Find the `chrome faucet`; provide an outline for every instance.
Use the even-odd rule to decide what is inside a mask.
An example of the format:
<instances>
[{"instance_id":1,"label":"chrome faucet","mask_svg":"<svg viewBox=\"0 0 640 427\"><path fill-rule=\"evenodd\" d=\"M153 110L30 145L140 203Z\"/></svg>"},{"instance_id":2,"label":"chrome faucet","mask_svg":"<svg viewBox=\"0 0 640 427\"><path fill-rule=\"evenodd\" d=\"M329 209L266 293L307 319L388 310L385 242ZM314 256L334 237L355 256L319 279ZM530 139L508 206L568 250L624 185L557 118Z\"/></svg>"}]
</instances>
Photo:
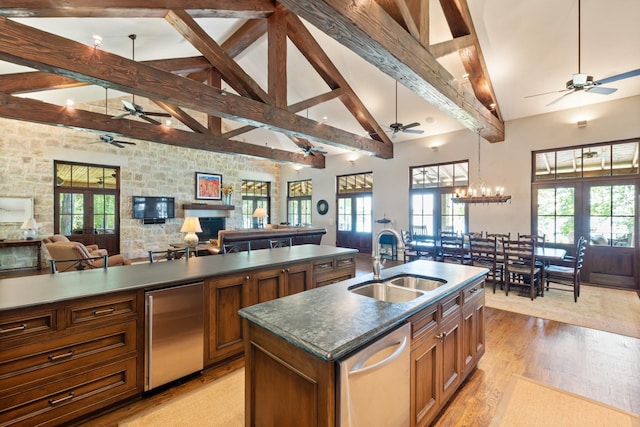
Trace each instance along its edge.
<instances>
[{"instance_id":1,"label":"chrome faucet","mask_svg":"<svg viewBox=\"0 0 640 427\"><path fill-rule=\"evenodd\" d=\"M380 272L382 265L380 258L380 239L382 235L386 234L390 234L395 236L399 250L404 250L404 242L400 234L394 229L382 229L377 235L375 240L375 244L373 257L373 270L374 280L379 280L380 276Z\"/></svg>"}]
</instances>

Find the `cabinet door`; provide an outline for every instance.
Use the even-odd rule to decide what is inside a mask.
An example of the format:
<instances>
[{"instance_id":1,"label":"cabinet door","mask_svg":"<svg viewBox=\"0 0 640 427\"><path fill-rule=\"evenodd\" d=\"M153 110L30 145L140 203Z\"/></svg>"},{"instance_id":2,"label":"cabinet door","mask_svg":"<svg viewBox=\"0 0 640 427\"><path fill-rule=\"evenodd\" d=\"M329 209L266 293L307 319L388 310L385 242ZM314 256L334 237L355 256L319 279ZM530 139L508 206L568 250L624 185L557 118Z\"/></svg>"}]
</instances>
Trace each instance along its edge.
<instances>
[{"instance_id":1,"label":"cabinet door","mask_svg":"<svg viewBox=\"0 0 640 427\"><path fill-rule=\"evenodd\" d=\"M206 280L205 285L206 299L207 327L206 358L209 364L240 353L243 351L242 321L237 312L240 308L250 305L249 286L250 275L242 274Z\"/></svg>"},{"instance_id":2,"label":"cabinet door","mask_svg":"<svg viewBox=\"0 0 640 427\"><path fill-rule=\"evenodd\" d=\"M440 408L439 401L440 388L438 386L438 358L439 342L434 333L425 333L422 337L412 343L411 356L411 401L410 405L411 423L411 427L421 426L425 426L429 424L437 414Z\"/></svg>"},{"instance_id":3,"label":"cabinet door","mask_svg":"<svg viewBox=\"0 0 640 427\"><path fill-rule=\"evenodd\" d=\"M299 265L294 265L285 267L286 278L285 285L285 294L290 295L310 289L311 285L310 269L308 264L301 264Z\"/></svg>"},{"instance_id":4,"label":"cabinet door","mask_svg":"<svg viewBox=\"0 0 640 427\"><path fill-rule=\"evenodd\" d=\"M481 289L474 294L473 298L465 301L463 308L463 340L462 349L464 374L465 378L473 369L476 365L478 360L484 353L484 289Z\"/></svg>"},{"instance_id":5,"label":"cabinet door","mask_svg":"<svg viewBox=\"0 0 640 427\"><path fill-rule=\"evenodd\" d=\"M274 269L256 272L253 274L252 287L253 299L252 297L253 304L256 304L276 299L286 295L286 290L285 281L286 277L285 268Z\"/></svg>"},{"instance_id":6,"label":"cabinet door","mask_svg":"<svg viewBox=\"0 0 640 427\"><path fill-rule=\"evenodd\" d=\"M440 363L441 381L439 381L440 393L440 403L444 404L458 388L462 380L463 371L462 366L462 333L460 311L454 316L450 316L439 326L437 338L440 342L441 350L439 355L441 355Z\"/></svg>"}]
</instances>

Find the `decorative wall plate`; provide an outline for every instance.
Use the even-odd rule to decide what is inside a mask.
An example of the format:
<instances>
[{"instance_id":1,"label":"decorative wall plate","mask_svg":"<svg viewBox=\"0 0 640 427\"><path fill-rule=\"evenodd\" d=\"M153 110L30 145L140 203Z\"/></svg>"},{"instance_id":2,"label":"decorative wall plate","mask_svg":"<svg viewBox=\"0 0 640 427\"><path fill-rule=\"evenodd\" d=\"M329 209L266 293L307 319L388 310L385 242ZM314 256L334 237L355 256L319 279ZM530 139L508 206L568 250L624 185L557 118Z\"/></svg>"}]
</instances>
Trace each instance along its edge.
<instances>
[{"instance_id":1,"label":"decorative wall plate","mask_svg":"<svg viewBox=\"0 0 640 427\"><path fill-rule=\"evenodd\" d=\"M328 208L328 203L327 201L323 199L324 200L319 200L317 203L317 211L320 215L324 215L328 212L329 206Z\"/></svg>"}]
</instances>

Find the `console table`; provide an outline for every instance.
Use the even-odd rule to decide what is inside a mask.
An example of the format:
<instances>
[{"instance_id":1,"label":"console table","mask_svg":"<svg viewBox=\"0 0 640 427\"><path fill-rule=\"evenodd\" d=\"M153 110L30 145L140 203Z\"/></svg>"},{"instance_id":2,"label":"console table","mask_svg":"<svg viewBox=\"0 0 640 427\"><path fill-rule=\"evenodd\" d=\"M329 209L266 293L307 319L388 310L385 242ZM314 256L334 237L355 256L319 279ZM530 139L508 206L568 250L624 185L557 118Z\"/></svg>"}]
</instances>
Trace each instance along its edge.
<instances>
[{"instance_id":1,"label":"console table","mask_svg":"<svg viewBox=\"0 0 640 427\"><path fill-rule=\"evenodd\" d=\"M41 240L37 240L4 240L0 241L0 248L26 247L35 247L36 251L37 264L36 267L38 270L42 270L41 255L41 247L42 243Z\"/></svg>"}]
</instances>

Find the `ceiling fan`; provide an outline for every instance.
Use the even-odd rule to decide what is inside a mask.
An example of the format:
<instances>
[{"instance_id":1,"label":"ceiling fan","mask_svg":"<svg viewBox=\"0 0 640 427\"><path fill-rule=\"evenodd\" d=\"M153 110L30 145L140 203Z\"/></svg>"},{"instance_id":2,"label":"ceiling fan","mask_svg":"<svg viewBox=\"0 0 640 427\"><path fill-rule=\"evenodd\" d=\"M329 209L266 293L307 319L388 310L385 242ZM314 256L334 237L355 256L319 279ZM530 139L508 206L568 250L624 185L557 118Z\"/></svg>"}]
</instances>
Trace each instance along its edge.
<instances>
[{"instance_id":1,"label":"ceiling fan","mask_svg":"<svg viewBox=\"0 0 640 427\"><path fill-rule=\"evenodd\" d=\"M145 112L142 106L135 103L135 94L132 97L132 102L122 100L124 107L125 113L112 117L112 119L121 119L125 117L130 116L138 117L150 123L157 125L161 125L160 122L148 116L167 117L171 117L171 115L167 113L157 112ZM137 37L136 34L131 34L128 36L132 41L132 60L136 61L135 60L135 41Z\"/></svg>"},{"instance_id":2,"label":"ceiling fan","mask_svg":"<svg viewBox=\"0 0 640 427\"><path fill-rule=\"evenodd\" d=\"M309 155L314 156L316 152L322 154L327 154L327 152L323 150L322 146L315 147L311 145L305 147L301 147L302 152L304 153L304 157L308 157Z\"/></svg>"},{"instance_id":3,"label":"ceiling fan","mask_svg":"<svg viewBox=\"0 0 640 427\"><path fill-rule=\"evenodd\" d=\"M581 65L581 0L578 0L578 72L572 75L572 79L566 82L565 89L526 96L527 98L555 93L567 92L545 105L548 106L552 105L569 95L576 92L581 91L598 94L607 95L614 93L618 89L600 86L601 85L628 78L640 75L640 69L633 70L598 80L594 80L593 76L581 72L580 63Z\"/></svg>"},{"instance_id":4,"label":"ceiling fan","mask_svg":"<svg viewBox=\"0 0 640 427\"><path fill-rule=\"evenodd\" d=\"M390 124L388 127L392 134L391 139L395 138L399 132L419 134L425 133L423 130L415 129L410 129L420 125L417 121L406 125L398 122L398 83L396 80L395 85L395 122Z\"/></svg>"},{"instance_id":5,"label":"ceiling fan","mask_svg":"<svg viewBox=\"0 0 640 427\"><path fill-rule=\"evenodd\" d=\"M111 135L106 134L104 135L100 135L99 140L100 141L94 141L97 143L102 142L113 145L120 148L124 148L124 144L132 145L136 145L135 143L131 142L117 140Z\"/></svg>"}]
</instances>

